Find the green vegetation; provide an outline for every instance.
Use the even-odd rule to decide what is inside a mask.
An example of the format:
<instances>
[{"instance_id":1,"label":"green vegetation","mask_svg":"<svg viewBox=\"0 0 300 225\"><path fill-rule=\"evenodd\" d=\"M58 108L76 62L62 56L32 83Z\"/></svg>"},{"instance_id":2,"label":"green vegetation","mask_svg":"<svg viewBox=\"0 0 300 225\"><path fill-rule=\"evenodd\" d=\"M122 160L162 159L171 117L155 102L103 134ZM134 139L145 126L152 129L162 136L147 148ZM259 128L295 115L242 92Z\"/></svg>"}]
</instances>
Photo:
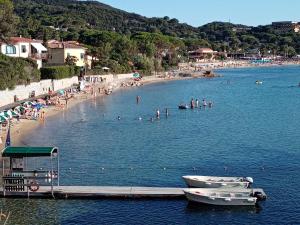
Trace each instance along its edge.
<instances>
[{"instance_id":1,"label":"green vegetation","mask_svg":"<svg viewBox=\"0 0 300 225\"><path fill-rule=\"evenodd\" d=\"M79 76L80 74L80 70L78 67L72 66L54 66L50 67L45 67L40 69L41 73L41 78L44 79L60 79L69 78L75 76Z\"/></svg>"},{"instance_id":2,"label":"green vegetation","mask_svg":"<svg viewBox=\"0 0 300 225\"><path fill-rule=\"evenodd\" d=\"M14 34L15 25L17 24L18 20L13 11L14 10L12 1L10 0L0 0L0 41L5 41L6 39L6 37L8 37L13 34Z\"/></svg>"},{"instance_id":3,"label":"green vegetation","mask_svg":"<svg viewBox=\"0 0 300 225\"><path fill-rule=\"evenodd\" d=\"M15 58L6 56L2 54L0 54L0 90L5 90L6 88L13 89L14 89L16 85L27 84L31 82L36 82L40 80L40 72L37 68L37 67L36 63L29 59Z\"/></svg>"},{"instance_id":4,"label":"green vegetation","mask_svg":"<svg viewBox=\"0 0 300 225\"><path fill-rule=\"evenodd\" d=\"M12 11L13 7L10 0L0 0L0 32L3 37L11 35L14 30L18 31L17 35L46 40L50 39L79 41L87 46L88 52L93 57L92 70L97 71L102 71L101 67L110 67L110 72L123 73L137 70L145 75L170 69L180 62L187 61L188 51L203 47L210 47L217 51L222 51L230 53L238 53L253 52L258 53L262 56L273 55L279 55L290 57L300 53L300 34L292 32L281 32L270 25L253 27L220 22L215 22L196 28L167 17L161 18L148 18L135 14L126 12L95 1L57 0L13 0L15 11L19 18L19 23L15 29L17 20ZM69 70L74 64L76 59L67 57L66 64L71 66L69 69L44 69L42 78L64 78L73 75Z\"/></svg>"},{"instance_id":5,"label":"green vegetation","mask_svg":"<svg viewBox=\"0 0 300 225\"><path fill-rule=\"evenodd\" d=\"M20 33L24 36L29 36L42 39L60 38L64 40L78 40L82 41L86 44L92 44L88 37L90 32L94 40L100 31L107 31L105 39L110 40L119 34L123 35L124 39L131 39L141 32L143 34L148 33L169 36L182 39L184 45L181 51L194 49L198 47L211 47L215 50L219 51L236 52L244 52L258 50L262 55L271 54L279 54L289 56L300 54L300 34L292 32L281 32L275 29L271 26L264 26L252 27L220 22L213 22L197 28L181 23L176 19L170 19L169 17L159 18L148 18L135 14L126 12L95 1L55 0L14 0L16 13L22 19L19 27ZM97 46L105 50L104 57L107 57L106 53L109 52L110 48L114 48L114 44L108 45ZM145 43L150 51L153 43ZM118 62L122 65L125 66L122 62Z\"/></svg>"}]
</instances>

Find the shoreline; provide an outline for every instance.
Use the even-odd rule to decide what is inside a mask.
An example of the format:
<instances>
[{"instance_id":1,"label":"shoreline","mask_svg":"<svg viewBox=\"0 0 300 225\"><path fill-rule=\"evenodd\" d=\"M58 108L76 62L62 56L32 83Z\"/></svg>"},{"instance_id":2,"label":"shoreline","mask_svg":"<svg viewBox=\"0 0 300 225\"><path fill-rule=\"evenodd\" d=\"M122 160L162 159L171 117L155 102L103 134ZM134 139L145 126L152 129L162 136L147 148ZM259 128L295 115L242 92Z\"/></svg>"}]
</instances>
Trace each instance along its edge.
<instances>
[{"instance_id":1,"label":"shoreline","mask_svg":"<svg viewBox=\"0 0 300 225\"><path fill-rule=\"evenodd\" d=\"M89 92L81 92L67 102L69 104L62 109L55 106L49 106L43 109L45 112L45 119L43 120L40 119L36 120L20 119L20 121L14 123L11 128L11 136L12 144L16 146L22 146L26 144L22 142L23 137L29 133L33 130L46 123L47 119L53 116L55 116L68 110L74 106L83 102L94 98L105 97L106 93L97 93L96 97ZM156 83L174 81L178 80L199 79L208 78L203 76L191 77L182 77L178 76L174 77L160 77L153 75L155 76L151 76L145 77L137 83L140 85L130 86L122 86L122 83L129 83L127 84L134 82L130 79L113 81L112 84L114 87L113 91L124 90L145 85L148 85ZM230 67L212 68L211 70L234 69L260 68L265 67L270 67L295 66L300 64L295 64L287 63L289 64L277 65L278 64L271 65L271 64L259 66L255 65L251 66L251 65L246 66ZM0 148L2 149L5 147L6 135L7 130L2 129L0 136L2 139L2 144L0 141Z\"/></svg>"},{"instance_id":2,"label":"shoreline","mask_svg":"<svg viewBox=\"0 0 300 225\"><path fill-rule=\"evenodd\" d=\"M20 121L14 122L11 128L10 132L11 138L11 142L13 146L22 146L26 145L22 140L24 136L40 126L42 126L46 123L48 118L58 115L81 103L94 98L104 97L107 95L104 93L97 93L96 97L89 92L85 93L81 92L67 102L69 104L62 109L55 106L49 106L43 109L45 112L45 119L41 120L40 118L36 120L20 119ZM139 81L140 85L139 86L162 82L167 82L173 80L181 80L187 78L171 78L149 77L144 80ZM7 129L2 129L0 136L2 139L2 144L0 141L0 149L4 149L5 145ZM120 81L114 81L113 84L115 87L113 90L114 92L123 89L123 90L133 88L131 87L123 87L120 85ZM122 82L127 82L131 80L125 80ZM137 87L136 85L132 87Z\"/></svg>"}]
</instances>

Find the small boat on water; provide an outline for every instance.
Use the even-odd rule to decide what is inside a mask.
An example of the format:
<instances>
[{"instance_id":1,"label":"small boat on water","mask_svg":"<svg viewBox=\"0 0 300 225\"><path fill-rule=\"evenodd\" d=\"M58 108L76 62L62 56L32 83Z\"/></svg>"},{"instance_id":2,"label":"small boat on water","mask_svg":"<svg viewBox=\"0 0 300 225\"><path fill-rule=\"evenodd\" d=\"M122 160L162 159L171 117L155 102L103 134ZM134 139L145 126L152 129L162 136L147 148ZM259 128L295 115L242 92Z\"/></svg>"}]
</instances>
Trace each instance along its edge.
<instances>
[{"instance_id":1,"label":"small boat on water","mask_svg":"<svg viewBox=\"0 0 300 225\"><path fill-rule=\"evenodd\" d=\"M253 179L250 177L226 177L206 176L184 176L182 177L186 183L189 187L202 188L223 188L227 187L232 188L234 187L247 188L253 183Z\"/></svg>"},{"instance_id":2,"label":"small boat on water","mask_svg":"<svg viewBox=\"0 0 300 225\"><path fill-rule=\"evenodd\" d=\"M204 204L224 206L253 206L259 201L265 200L266 196L263 192L255 191L255 189L231 188L233 189L212 189L214 188L204 189L194 188L192 189L188 189L184 190L185 195L189 201Z\"/></svg>"},{"instance_id":3,"label":"small boat on water","mask_svg":"<svg viewBox=\"0 0 300 225\"><path fill-rule=\"evenodd\" d=\"M259 80L256 80L255 84L259 85L263 84L263 82Z\"/></svg>"},{"instance_id":4,"label":"small boat on water","mask_svg":"<svg viewBox=\"0 0 300 225\"><path fill-rule=\"evenodd\" d=\"M177 107L180 109L188 109L189 108L187 104L181 104Z\"/></svg>"}]
</instances>

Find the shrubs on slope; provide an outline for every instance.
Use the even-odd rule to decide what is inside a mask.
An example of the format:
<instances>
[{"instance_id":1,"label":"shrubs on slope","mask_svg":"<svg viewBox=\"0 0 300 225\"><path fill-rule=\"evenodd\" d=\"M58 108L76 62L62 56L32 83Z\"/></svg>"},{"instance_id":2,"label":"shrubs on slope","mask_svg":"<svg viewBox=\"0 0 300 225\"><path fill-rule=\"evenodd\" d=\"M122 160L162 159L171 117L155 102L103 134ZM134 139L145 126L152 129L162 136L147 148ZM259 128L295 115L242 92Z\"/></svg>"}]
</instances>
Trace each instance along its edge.
<instances>
[{"instance_id":1,"label":"shrubs on slope","mask_svg":"<svg viewBox=\"0 0 300 225\"><path fill-rule=\"evenodd\" d=\"M40 72L37 68L37 64L33 61L29 59L17 58L9 57L4 55L0 53L0 90L5 90L6 88L13 89L14 89L16 85L28 84L32 82L35 82L40 80Z\"/></svg>"}]
</instances>

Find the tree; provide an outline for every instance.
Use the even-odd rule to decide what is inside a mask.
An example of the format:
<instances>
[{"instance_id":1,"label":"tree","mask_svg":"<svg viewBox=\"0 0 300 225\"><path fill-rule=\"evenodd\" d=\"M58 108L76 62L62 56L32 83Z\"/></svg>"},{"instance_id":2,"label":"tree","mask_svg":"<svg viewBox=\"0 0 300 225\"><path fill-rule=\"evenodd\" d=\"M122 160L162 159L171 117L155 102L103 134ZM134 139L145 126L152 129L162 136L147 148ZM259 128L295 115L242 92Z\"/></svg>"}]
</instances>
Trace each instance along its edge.
<instances>
[{"instance_id":1,"label":"tree","mask_svg":"<svg viewBox=\"0 0 300 225\"><path fill-rule=\"evenodd\" d=\"M11 0L0 0L0 40L6 41L6 38L14 34L15 29L18 22L18 18L17 17L14 13L14 9L13 4Z\"/></svg>"},{"instance_id":2,"label":"tree","mask_svg":"<svg viewBox=\"0 0 300 225\"><path fill-rule=\"evenodd\" d=\"M76 64L78 60L79 59L75 56L70 56L69 54L65 60L65 64L71 66L76 66Z\"/></svg>"}]
</instances>

